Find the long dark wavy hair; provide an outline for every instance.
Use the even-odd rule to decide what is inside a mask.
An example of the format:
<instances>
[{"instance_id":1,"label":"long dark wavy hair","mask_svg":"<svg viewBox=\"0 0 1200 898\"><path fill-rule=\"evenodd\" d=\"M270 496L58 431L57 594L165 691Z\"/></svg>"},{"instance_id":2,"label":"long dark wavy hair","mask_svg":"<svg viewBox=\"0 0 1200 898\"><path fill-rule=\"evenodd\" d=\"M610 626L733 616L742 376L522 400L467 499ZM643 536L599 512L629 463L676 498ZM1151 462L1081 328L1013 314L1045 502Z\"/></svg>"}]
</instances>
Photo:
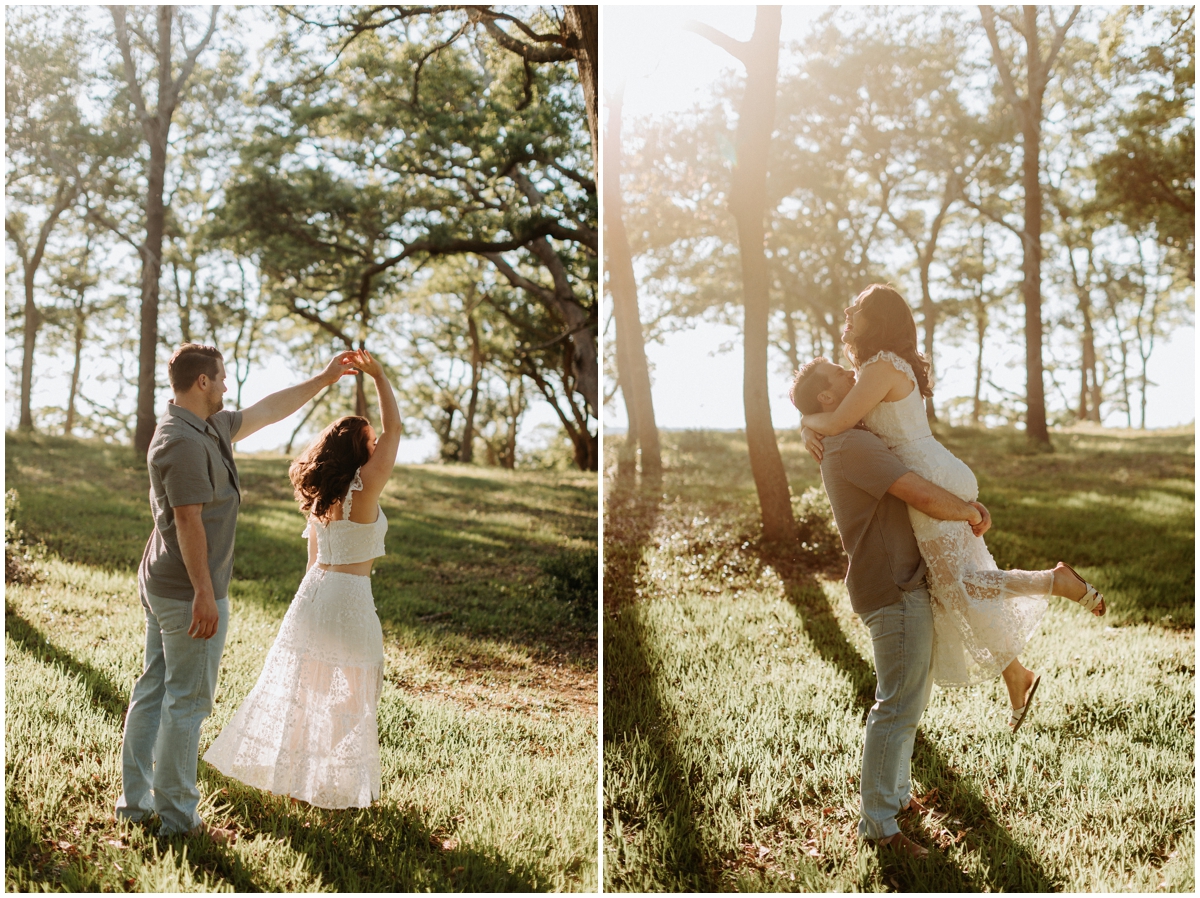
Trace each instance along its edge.
<instances>
[{"instance_id":1,"label":"long dark wavy hair","mask_svg":"<svg viewBox=\"0 0 1200 898\"><path fill-rule=\"evenodd\" d=\"M927 398L932 396L929 362L917 348L917 330L911 310L904 298L889 284L871 284L859 294L863 326L854 328L846 345L846 354L856 369L880 351L890 351L907 361L913 369L920 395Z\"/></svg>"},{"instance_id":2,"label":"long dark wavy hair","mask_svg":"<svg viewBox=\"0 0 1200 898\"><path fill-rule=\"evenodd\" d=\"M291 463L289 474L300 509L320 519L325 519L332 506L344 498L356 472L370 457L367 431L368 419L358 416L343 416L327 427L305 451Z\"/></svg>"}]
</instances>

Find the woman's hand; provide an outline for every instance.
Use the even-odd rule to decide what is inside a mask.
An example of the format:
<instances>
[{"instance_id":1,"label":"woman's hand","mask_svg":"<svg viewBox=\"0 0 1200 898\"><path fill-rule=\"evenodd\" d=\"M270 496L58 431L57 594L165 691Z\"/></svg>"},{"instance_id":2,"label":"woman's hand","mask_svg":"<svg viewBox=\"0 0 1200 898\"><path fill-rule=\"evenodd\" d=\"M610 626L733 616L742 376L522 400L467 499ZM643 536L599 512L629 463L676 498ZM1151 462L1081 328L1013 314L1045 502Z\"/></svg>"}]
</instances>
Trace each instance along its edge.
<instances>
[{"instance_id":1,"label":"woman's hand","mask_svg":"<svg viewBox=\"0 0 1200 898\"><path fill-rule=\"evenodd\" d=\"M380 363L372 357L368 351L364 349L360 349L353 353L356 365L365 375L375 379L382 376L383 372Z\"/></svg>"},{"instance_id":2,"label":"woman's hand","mask_svg":"<svg viewBox=\"0 0 1200 898\"><path fill-rule=\"evenodd\" d=\"M809 453L819 464L822 460L823 456L823 439L822 435L802 425L801 430L801 436L806 449Z\"/></svg>"},{"instance_id":3,"label":"woman's hand","mask_svg":"<svg viewBox=\"0 0 1200 898\"><path fill-rule=\"evenodd\" d=\"M969 502L968 504L975 508L980 515L980 520L977 524L969 522L973 533L977 537L981 537L991 528L991 519L990 512L980 502Z\"/></svg>"}]
</instances>

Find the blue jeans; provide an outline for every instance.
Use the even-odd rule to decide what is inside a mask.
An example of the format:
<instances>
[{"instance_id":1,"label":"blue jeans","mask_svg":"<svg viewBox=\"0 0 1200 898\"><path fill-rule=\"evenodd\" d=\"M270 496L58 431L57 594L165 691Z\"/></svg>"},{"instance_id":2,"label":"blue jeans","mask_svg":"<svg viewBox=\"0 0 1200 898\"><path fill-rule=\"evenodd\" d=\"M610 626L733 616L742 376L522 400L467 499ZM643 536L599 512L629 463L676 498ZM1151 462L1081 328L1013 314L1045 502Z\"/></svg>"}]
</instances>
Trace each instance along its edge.
<instances>
[{"instance_id":1,"label":"blue jeans","mask_svg":"<svg viewBox=\"0 0 1200 898\"><path fill-rule=\"evenodd\" d=\"M861 817L858 834L869 839L884 839L900 831L895 818L911 794L910 763L918 723L931 694L934 627L928 590L922 587L903 594L902 600L860 616L871 633L877 676L876 701L867 717L861 776Z\"/></svg>"},{"instance_id":2,"label":"blue jeans","mask_svg":"<svg viewBox=\"0 0 1200 898\"><path fill-rule=\"evenodd\" d=\"M193 829L202 822L197 810L199 791L196 785L200 728L204 719L211 713L229 616L228 598L216 600L219 620L216 633L208 640L190 637L187 632L192 620L192 601L141 594L146 614L146 642L144 670L134 687L126 718L122 750L122 793L116 805L117 816L138 821L156 811L162 822L160 834L169 835Z\"/></svg>"}]
</instances>

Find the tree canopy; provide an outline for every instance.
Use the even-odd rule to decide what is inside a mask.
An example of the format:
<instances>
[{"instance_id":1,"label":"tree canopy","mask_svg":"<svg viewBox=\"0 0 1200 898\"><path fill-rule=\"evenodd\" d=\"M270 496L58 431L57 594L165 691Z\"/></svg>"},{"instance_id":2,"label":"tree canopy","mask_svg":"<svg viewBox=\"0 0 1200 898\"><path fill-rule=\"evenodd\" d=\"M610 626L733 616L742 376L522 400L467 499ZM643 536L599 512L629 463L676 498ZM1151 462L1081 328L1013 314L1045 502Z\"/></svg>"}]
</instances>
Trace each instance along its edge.
<instances>
[{"instance_id":1,"label":"tree canopy","mask_svg":"<svg viewBox=\"0 0 1200 898\"><path fill-rule=\"evenodd\" d=\"M186 35L171 31L169 6L146 16L115 7L106 34L84 10L59 7L33 12L46 52L60 52L71 34L107 66L78 71L66 93L90 97L87 125L96 164L71 211L81 226L63 234L62 253L86 235L114 234L143 264L140 315L162 329L153 339L152 383L174 340L210 338L235 357L239 386L269 356L286 358L298 370L338 348L369 346L397 377L404 406L438 435L444 458L513 465L518 454L514 436L530 406L546 401L572 447L569 458L583 467L596 467L597 357L597 202L592 138L579 58L594 52L580 42L575 13L561 7L324 7L191 11ZM139 96L149 63L136 54L154 43L153 32L177 42L179 56L167 95L153 103ZM8 114L10 160L52 120L42 103L33 117ZM342 410L367 410L361 382L353 396L324 396L309 429ZM151 199L161 167L162 247L156 254L144 236L155 231ZM122 274L103 277L93 291L129 291L129 258ZM453 371L468 369L471 398L464 402ZM157 140L174 117L168 152L154 149ZM10 207L33 210L10 183ZM149 284L163 292L161 306L148 310ZM44 210L49 187L41 183L36 194Z\"/></svg>"}]
</instances>

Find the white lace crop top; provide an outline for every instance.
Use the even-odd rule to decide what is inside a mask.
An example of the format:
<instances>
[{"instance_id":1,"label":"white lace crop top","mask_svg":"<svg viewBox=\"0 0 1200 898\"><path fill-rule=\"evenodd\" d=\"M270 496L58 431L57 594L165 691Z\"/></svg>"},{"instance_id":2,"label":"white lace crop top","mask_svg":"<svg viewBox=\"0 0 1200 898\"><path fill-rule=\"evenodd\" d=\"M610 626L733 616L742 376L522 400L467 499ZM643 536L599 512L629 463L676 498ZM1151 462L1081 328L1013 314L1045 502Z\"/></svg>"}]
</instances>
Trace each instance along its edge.
<instances>
[{"instance_id":1,"label":"white lace crop top","mask_svg":"<svg viewBox=\"0 0 1200 898\"><path fill-rule=\"evenodd\" d=\"M359 523L349 520L352 507L352 491L364 489L360 474L357 470L343 502L343 518L326 523L313 516L309 517L307 525L301 535L307 538L313 532L317 541L317 563L332 565L352 564L377 558L385 554L384 538L388 524L381 507L375 521L371 523Z\"/></svg>"}]
</instances>

